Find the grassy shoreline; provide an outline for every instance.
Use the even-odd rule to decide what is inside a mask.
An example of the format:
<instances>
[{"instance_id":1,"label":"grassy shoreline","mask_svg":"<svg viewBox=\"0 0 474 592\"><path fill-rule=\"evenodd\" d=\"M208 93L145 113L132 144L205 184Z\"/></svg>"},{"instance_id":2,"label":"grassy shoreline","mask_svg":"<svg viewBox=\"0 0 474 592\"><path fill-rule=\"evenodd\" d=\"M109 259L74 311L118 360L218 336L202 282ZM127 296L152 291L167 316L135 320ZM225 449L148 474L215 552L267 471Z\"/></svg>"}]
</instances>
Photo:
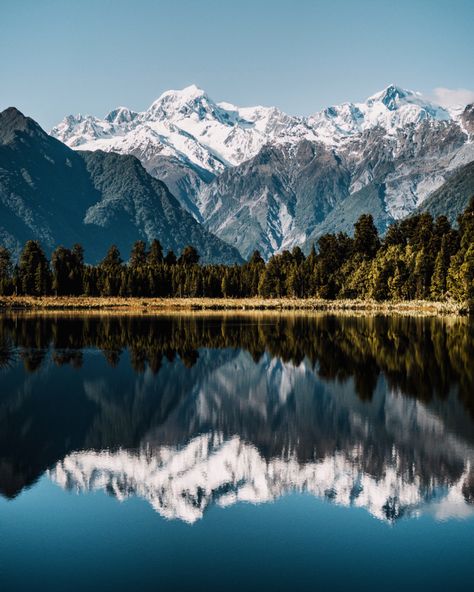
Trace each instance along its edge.
<instances>
[{"instance_id":1,"label":"grassy shoreline","mask_svg":"<svg viewBox=\"0 0 474 592\"><path fill-rule=\"evenodd\" d=\"M412 314L433 316L440 315L463 315L469 313L466 304L454 302L412 301L394 302L380 302L368 300L326 300L311 298L305 299L277 298L270 299L256 298L169 298L85 297L58 297L52 296L42 297L12 296L10 297L0 297L0 311L28 310L45 311L119 311L156 313L174 311L237 311L248 310L265 311L305 311L377 313L388 314Z\"/></svg>"}]
</instances>

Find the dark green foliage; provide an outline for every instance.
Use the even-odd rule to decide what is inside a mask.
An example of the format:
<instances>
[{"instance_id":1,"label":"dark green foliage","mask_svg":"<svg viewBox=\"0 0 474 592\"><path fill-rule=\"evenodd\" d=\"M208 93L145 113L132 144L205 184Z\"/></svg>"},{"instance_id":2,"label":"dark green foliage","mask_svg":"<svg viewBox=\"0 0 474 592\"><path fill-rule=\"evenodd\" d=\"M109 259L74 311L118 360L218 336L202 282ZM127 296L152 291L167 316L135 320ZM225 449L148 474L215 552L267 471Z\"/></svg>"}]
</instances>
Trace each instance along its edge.
<instances>
[{"instance_id":1,"label":"dark green foliage","mask_svg":"<svg viewBox=\"0 0 474 592\"><path fill-rule=\"evenodd\" d=\"M187 245L183 250L177 262L182 265L197 265L199 261L199 255L196 249L192 245Z\"/></svg>"},{"instance_id":2,"label":"dark green foliage","mask_svg":"<svg viewBox=\"0 0 474 592\"><path fill-rule=\"evenodd\" d=\"M354 241L354 252L359 253L364 257L370 259L375 256L380 246L380 242L377 229L374 224L372 215L368 214L363 214L355 224Z\"/></svg>"},{"instance_id":3,"label":"dark green foliage","mask_svg":"<svg viewBox=\"0 0 474 592\"><path fill-rule=\"evenodd\" d=\"M105 257L98 266L85 266L82 246L76 245L70 250L60 246L54 251L51 262L52 272L38 242L30 241L25 245L18 267L13 269L9 251L0 247L0 294L10 294L16 289L19 293L37 295L49 293L52 287L54 293L60 295L86 294L91 296L186 297L250 297L279 298L283 297L354 298L397 301L415 299L443 300L452 298L474 307L474 197L465 212L458 219L459 230L453 229L445 215L434 220L429 213L418 214L391 226L382 242L370 215L362 215L355 225L354 239L343 233L323 235L318 241L318 250L313 246L306 259L300 247L274 255L266 264L259 252L255 251L247 263L240 265L199 265L200 253L191 245L184 248L179 258L171 250L164 258L160 242L154 239L148 251L145 241L135 241L128 264L124 264L116 245L111 246Z\"/></svg>"},{"instance_id":4,"label":"dark green foliage","mask_svg":"<svg viewBox=\"0 0 474 592\"><path fill-rule=\"evenodd\" d=\"M13 269L10 252L5 248L0 246L0 295L10 295L13 291Z\"/></svg>"},{"instance_id":5,"label":"dark green foliage","mask_svg":"<svg viewBox=\"0 0 474 592\"><path fill-rule=\"evenodd\" d=\"M33 241L29 240L26 244L20 256L17 279L17 289L19 293L37 296L48 294L50 293L52 280L49 264L43 251L38 241Z\"/></svg>"},{"instance_id":6,"label":"dark green foliage","mask_svg":"<svg viewBox=\"0 0 474 592\"><path fill-rule=\"evenodd\" d=\"M52 286L53 292L57 295L79 295L83 293L83 275L84 271L83 250L81 246L77 244L70 250L60 246L52 253L51 265L53 274L52 279Z\"/></svg>"},{"instance_id":7,"label":"dark green foliage","mask_svg":"<svg viewBox=\"0 0 474 592\"><path fill-rule=\"evenodd\" d=\"M100 294L106 296L118 296L123 288L122 265L122 261L119 250L116 245L112 245L109 249L105 257L99 265L99 282L98 282Z\"/></svg>"},{"instance_id":8,"label":"dark green foliage","mask_svg":"<svg viewBox=\"0 0 474 592\"><path fill-rule=\"evenodd\" d=\"M167 265L175 265L177 261L177 260L176 256L172 250L169 250L164 260Z\"/></svg>"},{"instance_id":9,"label":"dark green foliage","mask_svg":"<svg viewBox=\"0 0 474 592\"><path fill-rule=\"evenodd\" d=\"M161 243L158 239L154 239L151 244L149 254L148 252L148 257L147 261L149 265L154 266L163 263L163 252Z\"/></svg>"}]
</instances>

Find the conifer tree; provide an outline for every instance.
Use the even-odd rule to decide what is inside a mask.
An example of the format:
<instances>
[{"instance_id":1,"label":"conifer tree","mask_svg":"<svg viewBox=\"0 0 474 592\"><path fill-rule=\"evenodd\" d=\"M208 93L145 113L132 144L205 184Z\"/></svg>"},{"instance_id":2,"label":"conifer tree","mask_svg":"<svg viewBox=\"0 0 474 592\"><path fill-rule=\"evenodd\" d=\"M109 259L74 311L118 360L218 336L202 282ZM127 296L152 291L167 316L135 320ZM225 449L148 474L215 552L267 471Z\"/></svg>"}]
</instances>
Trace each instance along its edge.
<instances>
[{"instance_id":1,"label":"conifer tree","mask_svg":"<svg viewBox=\"0 0 474 592\"><path fill-rule=\"evenodd\" d=\"M374 224L372 214L362 214L354 226L355 229L354 234L354 251L369 259L373 258L377 252L380 246L380 242L377 229Z\"/></svg>"},{"instance_id":2,"label":"conifer tree","mask_svg":"<svg viewBox=\"0 0 474 592\"><path fill-rule=\"evenodd\" d=\"M432 300L444 300L447 290L447 279L450 261L450 254L448 248L448 241L446 235L442 237L441 247L436 257L434 267L431 283L430 293Z\"/></svg>"},{"instance_id":3,"label":"conifer tree","mask_svg":"<svg viewBox=\"0 0 474 592\"><path fill-rule=\"evenodd\" d=\"M187 245L183 250L177 262L181 265L197 265L199 261L200 257L196 249L192 245Z\"/></svg>"},{"instance_id":4,"label":"conifer tree","mask_svg":"<svg viewBox=\"0 0 474 592\"><path fill-rule=\"evenodd\" d=\"M78 295L82 294L84 290L83 283L84 267L84 250L81 244L75 243L72 248L72 259L71 282L73 294Z\"/></svg>"},{"instance_id":5,"label":"conifer tree","mask_svg":"<svg viewBox=\"0 0 474 592\"><path fill-rule=\"evenodd\" d=\"M52 286L53 292L57 295L77 295L82 293L83 289L83 251L81 245L75 244L72 251L61 246L55 249L52 255L51 261L52 269Z\"/></svg>"},{"instance_id":6,"label":"conifer tree","mask_svg":"<svg viewBox=\"0 0 474 592\"><path fill-rule=\"evenodd\" d=\"M106 296L116 296L119 294L122 283L122 261L118 247L116 245L112 245L109 249L105 257L99 265L99 290L101 295Z\"/></svg>"},{"instance_id":7,"label":"conifer tree","mask_svg":"<svg viewBox=\"0 0 474 592\"><path fill-rule=\"evenodd\" d=\"M12 294L13 290L13 268L10 251L4 247L0 246L0 295L4 295L3 296Z\"/></svg>"},{"instance_id":8,"label":"conifer tree","mask_svg":"<svg viewBox=\"0 0 474 592\"><path fill-rule=\"evenodd\" d=\"M177 259L175 253L171 250L169 250L164 260L165 264L169 266L172 266L176 264L177 263Z\"/></svg>"},{"instance_id":9,"label":"conifer tree","mask_svg":"<svg viewBox=\"0 0 474 592\"><path fill-rule=\"evenodd\" d=\"M146 250L146 245L144 241L139 240L134 243L132 248L129 261L129 268L135 271L140 269L144 267L147 263L148 258L148 254Z\"/></svg>"},{"instance_id":10,"label":"conifer tree","mask_svg":"<svg viewBox=\"0 0 474 592\"><path fill-rule=\"evenodd\" d=\"M26 244L20 256L18 271L18 278L19 288L22 294L39 296L49 294L51 287L51 274L48 261L38 241L29 240Z\"/></svg>"},{"instance_id":11,"label":"conifer tree","mask_svg":"<svg viewBox=\"0 0 474 592\"><path fill-rule=\"evenodd\" d=\"M148 264L152 266L156 266L163 263L163 252L161 243L158 239L154 239L150 245L150 249L148 255Z\"/></svg>"}]
</instances>

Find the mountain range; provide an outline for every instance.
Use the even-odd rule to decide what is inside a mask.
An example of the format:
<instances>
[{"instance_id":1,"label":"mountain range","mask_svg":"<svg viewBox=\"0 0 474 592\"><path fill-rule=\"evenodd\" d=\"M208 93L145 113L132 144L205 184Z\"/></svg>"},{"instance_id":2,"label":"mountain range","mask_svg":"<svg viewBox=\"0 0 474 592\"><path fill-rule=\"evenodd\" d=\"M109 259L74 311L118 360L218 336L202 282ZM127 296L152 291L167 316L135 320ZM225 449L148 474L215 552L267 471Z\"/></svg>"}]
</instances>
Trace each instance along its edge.
<instances>
[{"instance_id":1,"label":"mountain range","mask_svg":"<svg viewBox=\"0 0 474 592\"><path fill-rule=\"evenodd\" d=\"M47 134L39 125L12 107L0 113L0 242L18 254L22 244L31 237L42 242L49 253L57 244L83 243L88 261L97 262L111 243L117 243L125 258L134 240L159 238L165 249L181 250L187 243L195 244L205 262L240 262L258 248L266 259L276 252L299 245L307 252L324 232L352 231L354 223L362 213L370 212L382 234L389 224L414 212L428 211L435 215L446 214L453 223L474 191L474 105L450 111L423 98L421 94L392 85L362 102L331 106L308 117L291 116L274 107L238 107L229 103L213 101L206 92L193 85L179 91L166 91L143 113L119 106L102 119L88 115L68 116Z\"/></svg>"},{"instance_id":2,"label":"mountain range","mask_svg":"<svg viewBox=\"0 0 474 592\"><path fill-rule=\"evenodd\" d=\"M462 170L472 178L472 169L462 169L474 159L474 106L469 104L465 109L449 110L427 100L419 93L391 85L360 103L347 103L329 107L308 117L291 116L274 107L238 107L229 103L213 101L205 91L193 85L182 90L165 92L144 112L136 112L124 107L116 108L103 119L91 116L70 115L50 131L52 135L76 150L116 152L135 155L151 175L163 181L184 207L211 232L238 249L246 259L257 247L266 258L283 249L299 245L307 251L320 234L330 231L352 231L353 224L361 213L371 212L381 233L392 222L424 207L440 214L443 208L434 205L440 199L427 199ZM472 184L466 183L455 191L454 206L449 208L451 221L466 206Z\"/></svg>"}]
</instances>

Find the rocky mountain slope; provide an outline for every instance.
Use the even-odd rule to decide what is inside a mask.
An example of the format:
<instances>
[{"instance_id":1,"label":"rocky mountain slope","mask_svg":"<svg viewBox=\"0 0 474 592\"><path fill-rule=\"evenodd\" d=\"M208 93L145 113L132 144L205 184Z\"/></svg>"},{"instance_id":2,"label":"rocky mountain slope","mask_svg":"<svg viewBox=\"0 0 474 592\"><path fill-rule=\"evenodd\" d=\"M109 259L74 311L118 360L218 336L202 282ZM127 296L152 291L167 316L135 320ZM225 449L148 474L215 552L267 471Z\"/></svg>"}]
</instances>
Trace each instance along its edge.
<instances>
[{"instance_id":1,"label":"rocky mountain slope","mask_svg":"<svg viewBox=\"0 0 474 592\"><path fill-rule=\"evenodd\" d=\"M455 223L457 217L468 205L470 197L474 195L474 161L457 169L440 188L435 191L424 201L420 207L420 211L426 211L430 213L435 217L441 215L447 215L451 223Z\"/></svg>"},{"instance_id":2,"label":"rocky mountain slope","mask_svg":"<svg viewBox=\"0 0 474 592\"><path fill-rule=\"evenodd\" d=\"M49 253L58 244L71 245L78 241L85 247L87 260L94 262L103 257L108 247L113 243L117 244L123 255L127 257L133 242L140 238L149 241L158 237L165 248L179 251L189 242L196 246L205 261L240 261L239 253L203 228L188 211L184 210L162 182L150 176L135 157L102 152L76 152L44 132L32 119L25 117L13 107L0 113L0 243L18 253L23 243L30 239L39 239Z\"/></svg>"},{"instance_id":3,"label":"rocky mountain slope","mask_svg":"<svg viewBox=\"0 0 474 592\"><path fill-rule=\"evenodd\" d=\"M471 141L474 125L474 112L472 104L462 112L453 113L426 100L418 93L391 85L361 103L346 103L328 108L309 117L290 116L275 108L260 107L240 108L228 103L216 103L202 90L194 86L164 93L145 111L137 113L123 107L113 111L103 119L90 116L68 116L50 133L75 149L102 150L136 155L151 175L163 180L186 208L211 231L239 249L245 258L257 247L267 257L275 252L298 244L307 247L325 231L350 230L360 213L372 210L379 229L383 231L390 222L412 213L460 167L474 160L474 145Z\"/></svg>"}]
</instances>

